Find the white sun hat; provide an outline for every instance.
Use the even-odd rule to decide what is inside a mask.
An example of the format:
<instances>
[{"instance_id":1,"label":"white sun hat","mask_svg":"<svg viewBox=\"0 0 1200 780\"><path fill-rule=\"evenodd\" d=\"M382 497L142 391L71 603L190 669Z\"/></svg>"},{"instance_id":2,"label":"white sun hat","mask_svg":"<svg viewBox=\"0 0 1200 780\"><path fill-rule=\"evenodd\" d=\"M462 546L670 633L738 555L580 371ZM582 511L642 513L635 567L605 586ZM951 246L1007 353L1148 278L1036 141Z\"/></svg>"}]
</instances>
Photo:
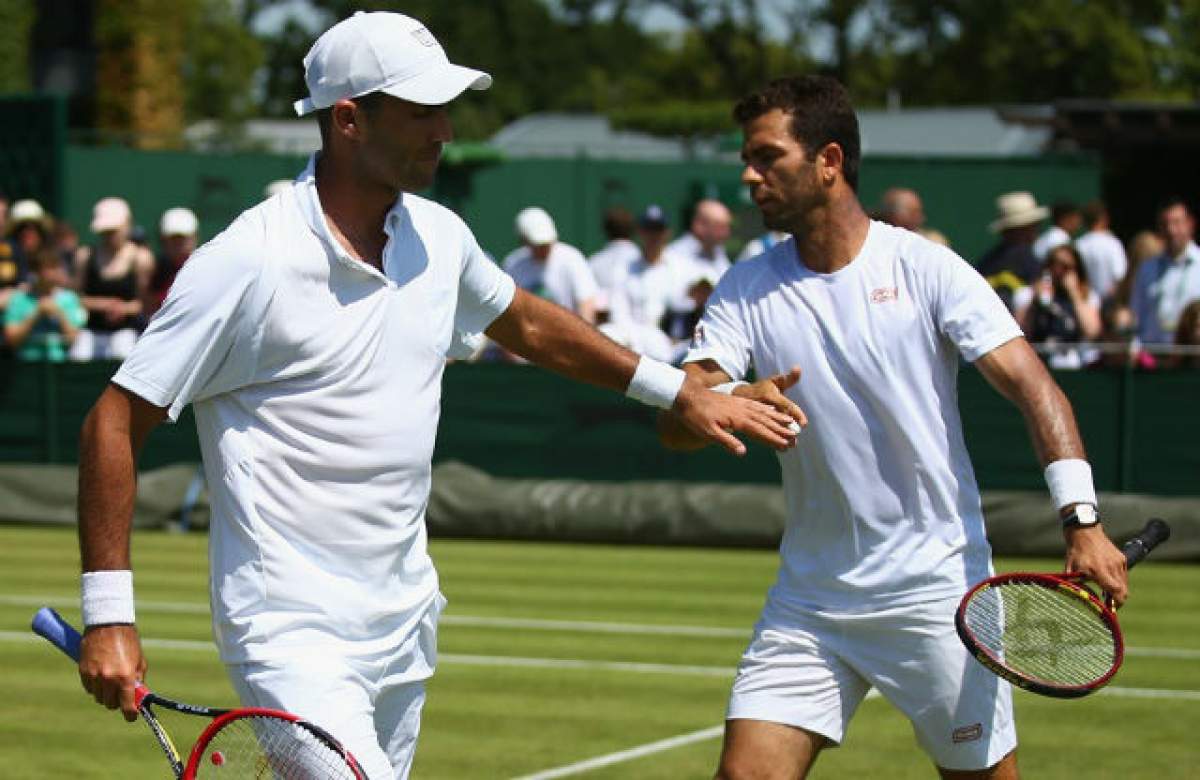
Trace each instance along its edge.
<instances>
[{"instance_id":1,"label":"white sun hat","mask_svg":"<svg viewBox=\"0 0 1200 780\"><path fill-rule=\"evenodd\" d=\"M1049 209L1038 205L1035 198L1031 193L1023 191L1005 193L996 199L997 217L989 226L991 232L995 233L1011 228L1027 226L1039 223L1049 215Z\"/></svg>"},{"instance_id":2,"label":"white sun hat","mask_svg":"<svg viewBox=\"0 0 1200 780\"><path fill-rule=\"evenodd\" d=\"M184 207L175 207L164 212L160 220L159 232L163 236L195 236L198 230L198 220L193 211Z\"/></svg>"},{"instance_id":3,"label":"white sun hat","mask_svg":"<svg viewBox=\"0 0 1200 780\"><path fill-rule=\"evenodd\" d=\"M426 105L441 105L449 102L468 88L482 90L491 86L492 78L489 74L450 63L442 47L421 22L403 14L388 12L359 12L335 25L320 36L304 58L305 80L311 95L294 103L295 112L300 116L331 106L339 100L379 91L415 103Z\"/></svg>"}]
</instances>

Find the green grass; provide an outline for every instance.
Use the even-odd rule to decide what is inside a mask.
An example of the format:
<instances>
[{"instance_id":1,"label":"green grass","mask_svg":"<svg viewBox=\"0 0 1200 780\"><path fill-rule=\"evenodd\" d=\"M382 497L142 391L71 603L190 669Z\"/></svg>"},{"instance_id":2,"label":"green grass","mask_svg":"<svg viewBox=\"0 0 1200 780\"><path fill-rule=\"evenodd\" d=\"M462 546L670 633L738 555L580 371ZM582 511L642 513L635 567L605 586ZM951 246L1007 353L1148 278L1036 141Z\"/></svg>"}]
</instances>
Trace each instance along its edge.
<instances>
[{"instance_id":1,"label":"green grass","mask_svg":"<svg viewBox=\"0 0 1200 780\"><path fill-rule=\"evenodd\" d=\"M734 668L776 569L773 552L438 541L432 547L450 603L440 637L441 665L430 687L414 778L511 778L719 725ZM62 600L62 614L77 622L77 555L74 533L64 528L0 527L0 660L17 687L0 710L0 777L163 778L166 769L144 727L102 710L83 694L71 664L42 642L24 640L35 603ZM1184 777L1200 768L1200 700L1097 695L1078 701L1057 701L1017 692L1020 763L1027 777L1149 778ZM1130 646L1194 651L1183 658L1131 655L1112 687L1198 691L1200 683L1200 567L1150 562L1133 573L1134 596L1121 617ZM135 570L143 637L207 641L205 538L140 531L135 537ZM871 699L860 708L843 747L823 754L812 777L925 778L934 776L903 717L880 699ZM172 696L204 703L233 703L232 693L214 651L148 648L151 683ZM713 738L581 775L592 778L703 778L712 776L720 740ZM470 625L455 620L469 616L719 628L717 636L682 636ZM727 674L672 674L621 669L566 669L472 663L468 656L682 665L729 670ZM1057 562L1005 560L1002 569L1053 569ZM194 613L151 609L152 602L180 602L196 606Z\"/></svg>"}]
</instances>

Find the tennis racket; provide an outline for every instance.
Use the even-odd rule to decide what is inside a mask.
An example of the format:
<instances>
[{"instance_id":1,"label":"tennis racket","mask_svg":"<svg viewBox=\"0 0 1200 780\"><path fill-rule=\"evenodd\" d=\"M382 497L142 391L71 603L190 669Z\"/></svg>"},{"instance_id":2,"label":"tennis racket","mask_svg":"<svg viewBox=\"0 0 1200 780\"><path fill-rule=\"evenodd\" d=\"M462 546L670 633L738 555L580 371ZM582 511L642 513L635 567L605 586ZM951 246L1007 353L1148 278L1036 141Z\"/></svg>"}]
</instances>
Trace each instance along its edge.
<instances>
[{"instance_id":1,"label":"tennis racket","mask_svg":"<svg viewBox=\"0 0 1200 780\"><path fill-rule=\"evenodd\" d=\"M1110 597L1097 595L1079 574L1008 573L992 577L976 585L963 597L956 614L956 628L962 642L977 660L1000 677L1031 692L1058 698L1080 698L1104 686L1118 670L1124 658L1124 641ZM1122 546L1129 569L1136 565L1154 548L1169 537L1170 527L1162 520L1152 518L1138 535Z\"/></svg>"},{"instance_id":2,"label":"tennis racket","mask_svg":"<svg viewBox=\"0 0 1200 780\"><path fill-rule=\"evenodd\" d=\"M324 730L290 713L262 708L221 709L178 702L154 693L139 682L135 694L135 702L143 721L148 725L169 763L174 777L184 780L263 778L286 778L290 780L366 780L366 775L349 752ZM44 607L34 615L32 630L49 641L74 660L79 661L81 635L51 608ZM211 720L199 736L185 762L155 712L155 707Z\"/></svg>"}]
</instances>

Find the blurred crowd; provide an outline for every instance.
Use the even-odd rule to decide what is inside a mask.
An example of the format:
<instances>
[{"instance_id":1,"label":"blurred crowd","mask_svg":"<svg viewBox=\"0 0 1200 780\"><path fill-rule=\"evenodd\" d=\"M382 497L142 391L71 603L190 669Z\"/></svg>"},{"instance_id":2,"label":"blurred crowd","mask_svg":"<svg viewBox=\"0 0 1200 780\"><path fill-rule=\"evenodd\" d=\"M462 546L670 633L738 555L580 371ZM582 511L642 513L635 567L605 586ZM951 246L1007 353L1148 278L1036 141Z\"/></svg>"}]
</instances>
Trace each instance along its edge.
<instances>
[{"instance_id":1,"label":"blurred crowd","mask_svg":"<svg viewBox=\"0 0 1200 780\"><path fill-rule=\"evenodd\" d=\"M1075 369L1096 366L1150 368L1200 367L1200 249L1194 241L1195 219L1186 201L1171 197L1157 209L1157 224L1134 235L1126 246L1110 231L1110 216L1103 202L1039 204L1029 192L1009 192L995 200L994 245L979 258L970 258L1007 305L1052 368ZM35 200L0 197L0 310L3 314L5 348L20 359L36 361L123 359L163 300L175 276L197 246L198 222L195 214L185 207L170 208L158 218L158 252L154 252L124 199L106 196L94 205L87 244L67 221L53 219ZM607 243L590 257L561 238L551 214L537 205L522 209L513 220L518 247L500 261L518 285L571 310L621 344L661 360L675 362L682 357L708 297L730 265L762 253L788 236L770 232L746 242L733 260L729 254L734 216L722 201L707 199L696 202L678 233L663 208L652 204L636 214L622 207L609 208L601 216ZM922 198L912 189L897 187L886 190L872 216L946 245L946 236L926 225ZM516 360L478 336L463 333L464 341L456 356L480 360ZM290 185L283 181L267 185L267 197Z\"/></svg>"}]
</instances>

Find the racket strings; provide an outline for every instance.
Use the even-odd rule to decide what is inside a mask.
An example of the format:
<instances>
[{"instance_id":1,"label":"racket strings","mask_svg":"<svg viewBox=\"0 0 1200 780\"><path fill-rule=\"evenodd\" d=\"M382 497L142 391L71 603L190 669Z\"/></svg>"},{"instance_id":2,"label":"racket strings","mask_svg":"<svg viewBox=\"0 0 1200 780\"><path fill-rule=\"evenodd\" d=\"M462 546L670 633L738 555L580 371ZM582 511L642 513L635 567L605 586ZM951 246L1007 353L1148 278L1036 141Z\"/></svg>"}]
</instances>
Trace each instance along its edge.
<instances>
[{"instance_id":1,"label":"racket strings","mask_svg":"<svg viewBox=\"0 0 1200 780\"><path fill-rule=\"evenodd\" d=\"M967 626L982 646L997 660L1024 677L1059 686L1081 686L1089 684L1108 673L1116 660L1117 646L1112 631L1092 606L1074 595L1036 583L1013 581L979 591L969 604L965 614Z\"/></svg>"},{"instance_id":2,"label":"racket strings","mask_svg":"<svg viewBox=\"0 0 1200 780\"><path fill-rule=\"evenodd\" d=\"M229 780L248 778L267 780L354 780L358 777L341 753L302 725L280 718L265 716L248 716L229 721L210 739L197 766L195 778L225 778Z\"/></svg>"}]
</instances>

